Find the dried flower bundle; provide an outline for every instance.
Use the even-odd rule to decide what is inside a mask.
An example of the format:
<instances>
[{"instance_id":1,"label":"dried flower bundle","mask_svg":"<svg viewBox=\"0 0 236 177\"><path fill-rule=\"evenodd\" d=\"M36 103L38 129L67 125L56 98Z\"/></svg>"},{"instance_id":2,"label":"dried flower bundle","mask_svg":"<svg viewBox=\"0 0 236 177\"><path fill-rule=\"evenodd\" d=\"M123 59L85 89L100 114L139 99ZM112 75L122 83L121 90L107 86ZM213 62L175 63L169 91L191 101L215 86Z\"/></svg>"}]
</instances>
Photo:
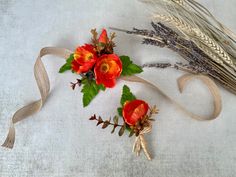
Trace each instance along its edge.
<instances>
[{"instance_id":1,"label":"dried flower bundle","mask_svg":"<svg viewBox=\"0 0 236 177\"><path fill-rule=\"evenodd\" d=\"M143 2L151 5L153 9L153 19L165 23L181 33L185 38L191 40L200 46L204 45L213 53L218 57L222 59L224 63L226 63L235 70L236 43L236 35L228 29L222 24L204 7L200 4L194 0L144 0Z\"/></svg>"},{"instance_id":2,"label":"dried flower bundle","mask_svg":"<svg viewBox=\"0 0 236 177\"><path fill-rule=\"evenodd\" d=\"M236 81L235 76L219 67L214 61L212 61L210 57L203 51L193 42L189 40L187 40L182 37L177 33L170 28L161 23L156 23L152 22L153 30L142 30L134 28L132 31L121 30L129 34L133 34L139 36L143 38L143 44L152 45L160 47L166 47L176 52L184 58L184 59L189 62L185 64L181 63L172 64L168 63L160 63L144 64L143 67L149 67L164 68L171 67L189 72L205 74L210 76L227 88L232 92L236 94ZM112 29L118 30L120 29L113 28Z\"/></svg>"},{"instance_id":3,"label":"dried flower bundle","mask_svg":"<svg viewBox=\"0 0 236 177\"><path fill-rule=\"evenodd\" d=\"M172 67L190 72L206 74L210 76L220 83L225 87L235 94L236 94L236 36L222 24L216 20L212 14L204 7L195 1L193 0L143 0L142 2L149 4L153 9L153 19L152 26L155 30L140 30L135 28L131 31L121 30L130 34L134 34L143 38L143 43L160 47L166 47L180 54L183 58L187 60L188 64L177 63L173 65L168 63L164 64L157 63L151 64L145 64L144 67L157 67L161 68Z\"/></svg>"}]
</instances>

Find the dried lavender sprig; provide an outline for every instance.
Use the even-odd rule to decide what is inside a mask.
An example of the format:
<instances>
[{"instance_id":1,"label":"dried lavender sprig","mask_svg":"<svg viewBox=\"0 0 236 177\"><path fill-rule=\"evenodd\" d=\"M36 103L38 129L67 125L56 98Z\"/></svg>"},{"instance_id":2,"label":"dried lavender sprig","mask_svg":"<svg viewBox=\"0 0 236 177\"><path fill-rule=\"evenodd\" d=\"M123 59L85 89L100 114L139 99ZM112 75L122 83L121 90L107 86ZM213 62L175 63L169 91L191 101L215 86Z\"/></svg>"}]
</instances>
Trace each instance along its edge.
<instances>
[{"instance_id":1,"label":"dried lavender sprig","mask_svg":"<svg viewBox=\"0 0 236 177\"><path fill-rule=\"evenodd\" d=\"M169 67L173 67L174 66L170 63L145 63L147 64L143 64L142 67L143 68L148 68L146 67L150 68L154 68L152 67L156 68L160 68L164 69Z\"/></svg>"},{"instance_id":2,"label":"dried lavender sprig","mask_svg":"<svg viewBox=\"0 0 236 177\"><path fill-rule=\"evenodd\" d=\"M160 23L156 24L152 23L153 28L155 29L159 29L164 28L166 32L167 31L170 31L167 36L167 39L171 40L171 39L178 41L175 43L180 44L185 47L182 52L178 52L178 53L191 63L189 64L197 66L202 69L205 70L206 73L215 78L217 78L217 80L224 75L228 77L224 79L228 80L227 81L227 83L233 85L233 88L235 88L235 76L228 73L222 68L220 67L210 59L208 55L207 55L200 49L191 41L189 41L180 37L176 37L178 36L178 34L169 28L164 25ZM184 55L180 54L187 51L184 49L187 49L189 53L190 54ZM156 28L157 25L160 28ZM172 48L170 47L166 46L169 48ZM169 34L172 33L172 35ZM193 59L194 61L194 62L192 61Z\"/></svg>"},{"instance_id":3,"label":"dried lavender sprig","mask_svg":"<svg viewBox=\"0 0 236 177\"><path fill-rule=\"evenodd\" d=\"M140 36L144 38L143 43L144 44L150 45L154 45L160 47L165 47L169 48L174 51L177 52L193 65L193 67L191 67L196 69L194 71L195 73L197 68L201 69L199 71L199 72L210 73L210 72L214 72L212 68L210 67L198 67L195 66L201 65L201 66L205 65L205 62L200 62L202 61L198 59L203 57L196 52L197 49L193 49L192 53L187 50L187 46L192 46L196 48L198 47L193 44L193 43L183 39L179 40L177 40L178 34L168 28L164 28L163 25L158 23L158 25L152 23L153 28L159 31L142 30L133 27L133 31L121 30L116 28L112 28L113 30L117 30L128 33L128 34L132 34Z\"/></svg>"},{"instance_id":4,"label":"dried lavender sprig","mask_svg":"<svg viewBox=\"0 0 236 177\"><path fill-rule=\"evenodd\" d=\"M207 58L208 56L198 48L195 44L188 41L182 38L178 37L178 34L174 32L174 31L160 23L156 24L152 23L153 28L157 31L155 35L155 31L141 30L134 28L133 31L119 30L130 34L134 34L140 36L144 38L144 43L154 45L161 47L167 47L178 53L188 61L192 66L193 64L193 68L196 68L195 66L199 66L197 68L201 68L200 72L204 71L205 69L205 73L210 73L211 76L215 76L217 74L214 68L210 67L212 66L211 62L210 64L207 62L212 61ZM189 47L193 48L189 52ZM154 36L156 35L160 35L158 36Z\"/></svg>"},{"instance_id":5,"label":"dried lavender sprig","mask_svg":"<svg viewBox=\"0 0 236 177\"><path fill-rule=\"evenodd\" d=\"M154 30L141 30L134 27L132 31L117 29L116 27L111 29L125 32L128 34L133 34L143 38L143 44L152 45L160 47L166 47L176 52L189 62L186 66L181 66L181 68L187 69L191 72L202 73L207 74L215 79L232 92L236 94L236 85L235 76L231 73L225 72L225 70L212 61L208 55L206 54L192 42L190 40L186 40L174 31L161 23L155 23L151 22Z\"/></svg>"},{"instance_id":6,"label":"dried lavender sprig","mask_svg":"<svg viewBox=\"0 0 236 177\"><path fill-rule=\"evenodd\" d=\"M177 70L187 71L188 72L197 74L196 73L208 74L204 72L204 70L197 65L195 66L187 64L184 64L180 62L176 62L175 64L167 63L146 63L142 65L142 68L161 68L159 69L173 68Z\"/></svg>"},{"instance_id":7,"label":"dried lavender sprig","mask_svg":"<svg viewBox=\"0 0 236 177\"><path fill-rule=\"evenodd\" d=\"M141 30L134 28L133 31L125 31L129 34L133 34L141 36L144 38L143 43L146 44L153 45L161 47L166 47L178 53L184 58L188 61L191 62L191 65L199 65L204 67L198 67L202 69L200 70L205 70L206 73L213 73L214 76L215 69L212 66L212 65L207 62L211 61L208 56L202 51L192 42L182 38L178 36L178 34L169 28L164 25L160 23L155 24L152 21L152 25L155 30L156 31ZM232 77L230 78L234 80ZM158 38L158 40L155 39Z\"/></svg>"}]
</instances>

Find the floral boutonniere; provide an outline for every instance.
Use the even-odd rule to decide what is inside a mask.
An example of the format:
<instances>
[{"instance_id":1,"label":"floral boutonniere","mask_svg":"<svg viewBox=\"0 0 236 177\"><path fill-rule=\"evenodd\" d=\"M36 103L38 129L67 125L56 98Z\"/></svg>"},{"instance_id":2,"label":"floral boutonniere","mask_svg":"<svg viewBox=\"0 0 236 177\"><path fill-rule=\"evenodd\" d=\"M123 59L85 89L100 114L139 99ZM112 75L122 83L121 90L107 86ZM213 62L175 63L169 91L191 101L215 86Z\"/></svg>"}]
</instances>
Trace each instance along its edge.
<instances>
[{"instance_id":1,"label":"floral boutonniere","mask_svg":"<svg viewBox=\"0 0 236 177\"><path fill-rule=\"evenodd\" d=\"M129 132L129 137L136 136L136 139L133 147L133 151L138 155L139 155L142 148L144 152L148 159L151 160L151 158L148 152L146 142L144 138L144 134L149 133L151 130L151 121L155 121L152 118L153 115L158 113L158 110L156 106L151 107L144 101L136 98L130 90L128 86L125 85L123 88L123 91L120 102L122 106L117 109L118 115L113 116L113 120L112 122L111 118L108 120L103 120L101 116L96 117L96 113L89 119L97 121L97 126L101 124L103 129L108 128L106 127L111 126L113 127L111 133L114 133L117 128L119 128L118 132L119 136L122 136L127 129L128 134ZM122 118L122 121L119 120L119 118Z\"/></svg>"},{"instance_id":2,"label":"floral boutonniere","mask_svg":"<svg viewBox=\"0 0 236 177\"><path fill-rule=\"evenodd\" d=\"M83 106L86 107L99 92L101 90L103 91L107 88L111 88L115 86L117 78L121 76L128 76L140 73L143 71L141 67L133 63L128 56L119 56L113 52L115 45L114 41L115 33L111 33L110 37L108 37L107 32L104 28L99 38L95 28L91 32L93 36L92 39L91 44L86 44L77 48L73 54L67 59L65 64L61 67L59 72L62 73L70 69L74 73L79 74L81 78L76 80L78 81L70 84L73 90L77 85L83 87L81 91L83 94Z\"/></svg>"}]
</instances>

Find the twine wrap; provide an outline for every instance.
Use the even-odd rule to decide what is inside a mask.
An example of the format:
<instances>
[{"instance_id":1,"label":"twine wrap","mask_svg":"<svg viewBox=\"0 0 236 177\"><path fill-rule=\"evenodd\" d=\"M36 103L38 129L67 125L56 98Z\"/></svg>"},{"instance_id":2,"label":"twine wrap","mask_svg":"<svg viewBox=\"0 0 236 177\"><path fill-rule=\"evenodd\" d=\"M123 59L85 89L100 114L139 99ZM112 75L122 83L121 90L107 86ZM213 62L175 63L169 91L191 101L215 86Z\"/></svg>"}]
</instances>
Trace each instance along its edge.
<instances>
[{"instance_id":1,"label":"twine wrap","mask_svg":"<svg viewBox=\"0 0 236 177\"><path fill-rule=\"evenodd\" d=\"M139 134L136 138L133 146L133 152L138 156L139 156L142 149L143 149L144 153L149 161L150 160L152 159L147 147L147 143L145 139L144 134L146 134L150 132L151 132L152 128L151 122L149 120L148 125L149 126L144 127L144 128Z\"/></svg>"}]
</instances>

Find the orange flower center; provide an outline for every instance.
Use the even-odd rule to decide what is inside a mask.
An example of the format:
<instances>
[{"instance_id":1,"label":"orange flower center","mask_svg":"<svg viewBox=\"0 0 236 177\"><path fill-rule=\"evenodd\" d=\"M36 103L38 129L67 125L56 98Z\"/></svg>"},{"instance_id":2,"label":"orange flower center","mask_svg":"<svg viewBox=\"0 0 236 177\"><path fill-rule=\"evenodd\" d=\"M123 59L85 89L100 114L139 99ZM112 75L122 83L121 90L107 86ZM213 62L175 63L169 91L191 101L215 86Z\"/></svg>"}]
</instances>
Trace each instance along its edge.
<instances>
[{"instance_id":1,"label":"orange flower center","mask_svg":"<svg viewBox=\"0 0 236 177\"><path fill-rule=\"evenodd\" d=\"M100 70L100 71L104 73L108 72L110 67L109 66L107 63L103 63L102 65L101 63Z\"/></svg>"},{"instance_id":2,"label":"orange flower center","mask_svg":"<svg viewBox=\"0 0 236 177\"><path fill-rule=\"evenodd\" d=\"M85 60L86 61L88 61L92 59L93 58L93 54L92 53L88 53L87 55L86 53Z\"/></svg>"}]
</instances>

